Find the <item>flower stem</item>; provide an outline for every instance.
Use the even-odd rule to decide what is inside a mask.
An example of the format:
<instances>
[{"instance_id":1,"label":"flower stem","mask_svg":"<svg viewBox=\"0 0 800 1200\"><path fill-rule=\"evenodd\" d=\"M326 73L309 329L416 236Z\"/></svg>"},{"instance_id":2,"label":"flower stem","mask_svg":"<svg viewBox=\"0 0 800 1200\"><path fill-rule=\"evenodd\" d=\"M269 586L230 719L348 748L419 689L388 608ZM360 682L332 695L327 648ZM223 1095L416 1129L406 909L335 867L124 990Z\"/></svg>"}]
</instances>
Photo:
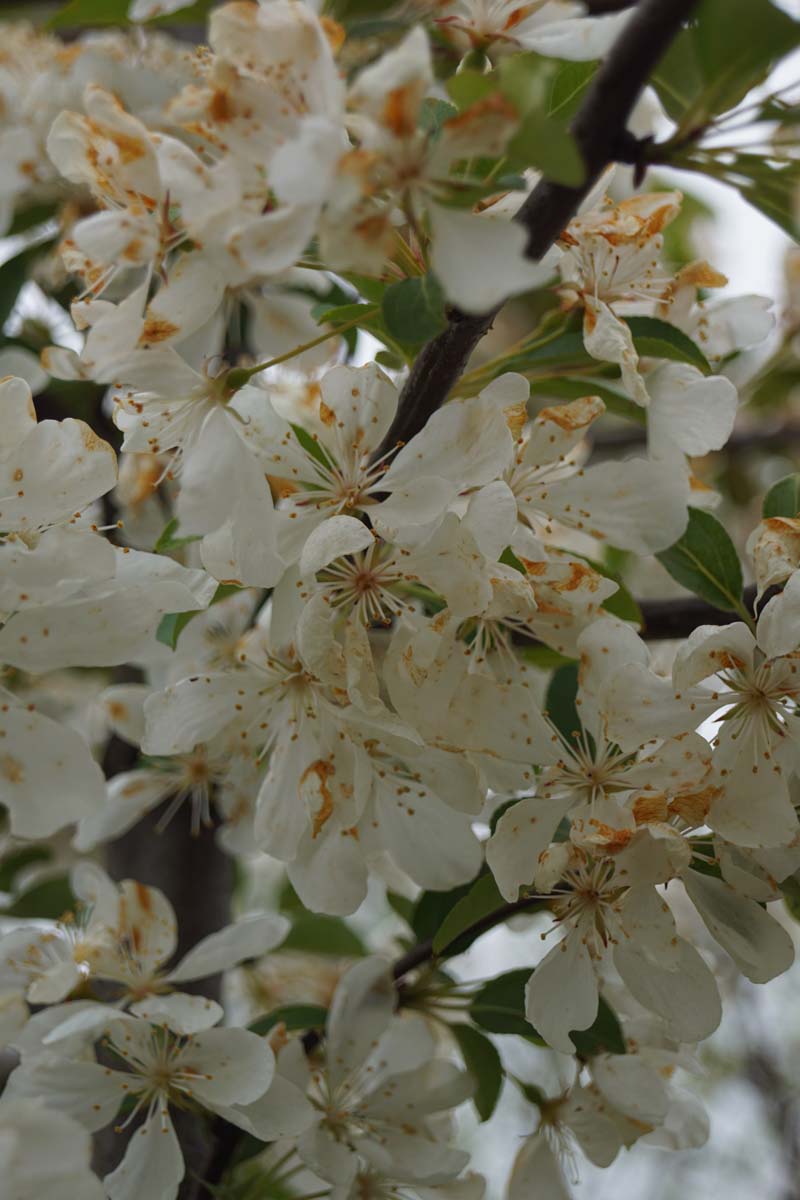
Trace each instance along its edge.
<instances>
[{"instance_id":1,"label":"flower stem","mask_svg":"<svg viewBox=\"0 0 800 1200\"><path fill-rule=\"evenodd\" d=\"M309 350L362 324L365 319L372 316L378 311L376 306L365 306L365 312L305 343L297 346L285 353L251 367L236 367L228 372L225 382L228 390L234 392L247 384L252 377L267 369L287 361Z\"/></svg>"}]
</instances>

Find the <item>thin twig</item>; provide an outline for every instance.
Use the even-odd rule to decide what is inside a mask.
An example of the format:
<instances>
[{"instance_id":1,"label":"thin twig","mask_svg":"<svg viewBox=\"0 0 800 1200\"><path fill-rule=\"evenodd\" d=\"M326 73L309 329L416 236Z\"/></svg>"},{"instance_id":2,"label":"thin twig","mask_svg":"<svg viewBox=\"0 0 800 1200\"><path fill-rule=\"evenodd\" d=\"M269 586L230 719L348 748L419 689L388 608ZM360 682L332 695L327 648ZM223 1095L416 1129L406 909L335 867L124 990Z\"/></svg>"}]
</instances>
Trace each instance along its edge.
<instances>
[{"instance_id":1,"label":"thin twig","mask_svg":"<svg viewBox=\"0 0 800 1200\"><path fill-rule=\"evenodd\" d=\"M543 179L538 183L515 216L528 232L527 257L538 262L553 245L609 162L630 155L630 137L626 138L627 121L652 71L695 8L699 0L641 0L594 78L571 129L587 168L583 185L570 187ZM400 398L397 414L378 452L377 457L418 433L435 410L439 408L464 372L474 348L488 330L500 310L500 305L482 314L466 314L455 308L449 310L447 328L420 349Z\"/></svg>"}]
</instances>

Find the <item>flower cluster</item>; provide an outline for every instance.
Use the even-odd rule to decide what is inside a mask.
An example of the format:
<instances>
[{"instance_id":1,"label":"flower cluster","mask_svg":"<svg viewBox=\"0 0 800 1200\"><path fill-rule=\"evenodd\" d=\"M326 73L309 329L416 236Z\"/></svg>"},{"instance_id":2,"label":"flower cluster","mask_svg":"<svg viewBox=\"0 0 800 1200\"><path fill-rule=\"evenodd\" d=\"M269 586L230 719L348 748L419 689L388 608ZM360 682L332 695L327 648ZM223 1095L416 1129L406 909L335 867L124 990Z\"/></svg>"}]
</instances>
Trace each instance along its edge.
<instances>
[{"instance_id":1,"label":"flower cluster","mask_svg":"<svg viewBox=\"0 0 800 1200\"><path fill-rule=\"evenodd\" d=\"M631 15L588 17L577 2L469 0L418 6L418 22L387 47L367 49L305 0L235 0L212 9L206 46L190 51L145 24L182 6L133 0L138 33L89 36L67 46L28 27L12 27L0 59L0 133L7 163L0 214L8 232L31 205L43 206L36 279L71 310L68 337L53 329L34 371L21 336L14 374L0 381L0 782L12 863L51 844L74 904L67 912L10 911L0 931L0 1036L20 1057L0 1099L0 1160L15 1196L174 1200L187 1172L182 1120L263 1142L259 1168L282 1195L311 1196L482 1200L484 1183L459 1145L453 1113L468 1099L489 1116L483 1067L502 1072L487 1032L522 1033L556 1053L558 1084L514 1080L531 1106L531 1132L515 1158L507 1195L564 1197L575 1147L601 1167L638 1141L679 1148L703 1144L708 1122L679 1075L722 1018L716 964L725 954L746 978L763 984L791 966L794 943L770 904L799 867L800 531L796 482L777 495L748 541L760 607L745 602L737 553L712 511L720 499L700 461L724 447L734 429L746 352L772 335L770 303L757 295L707 302L728 281L705 260L676 263L667 239L683 208L678 191L637 191L607 170L538 264L526 258L526 229L511 216L535 182L528 166L569 173L577 148L559 125L563 162L535 157L554 60L589 63L607 53ZM179 918L164 886L105 873L97 859L153 813L153 843L167 827L215 837L243 874L280 863L292 898L281 913L251 885L238 920L208 931L176 961ZM409 405L407 374L423 341L509 299L535 297L522 319L537 327L494 358L478 359L408 438L394 434ZM532 965L504 1010L512 1026L481 1023L482 990L451 975L445 961L506 915L526 915ZM651 651L619 564L665 574L742 618L698 627L672 653ZM280 954L307 950L297 930L318 913L323 939L346 934L345 963L295 965L295 991L266 1016L236 1000ZM418 939L392 970L390 938L363 948L342 919L385 893ZM589 461L607 412L642 428L635 455ZM88 1134L116 1143L103 1183L88 1170ZM82 402L34 406L30 387ZM30 1129L47 1149L30 1162ZM325 984L303 992L304 970Z\"/></svg>"}]
</instances>

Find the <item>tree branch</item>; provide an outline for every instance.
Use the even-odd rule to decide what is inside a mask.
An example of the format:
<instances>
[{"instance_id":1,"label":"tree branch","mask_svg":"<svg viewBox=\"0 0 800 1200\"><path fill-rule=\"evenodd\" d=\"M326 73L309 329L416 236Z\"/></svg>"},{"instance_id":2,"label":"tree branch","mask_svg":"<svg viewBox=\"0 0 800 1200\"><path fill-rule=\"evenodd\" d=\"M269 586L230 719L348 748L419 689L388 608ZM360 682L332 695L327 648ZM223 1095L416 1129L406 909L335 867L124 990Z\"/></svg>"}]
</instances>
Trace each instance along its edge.
<instances>
[{"instance_id":1,"label":"tree branch","mask_svg":"<svg viewBox=\"0 0 800 1200\"><path fill-rule=\"evenodd\" d=\"M167 897L175 910L178 926L177 956L181 956L204 937L230 922L230 902L233 884L233 862L218 846L213 829L203 829L198 837L191 836L186 808L178 812L162 834L156 831L158 821L170 800L138 822L132 829L106 846L104 855L109 873L114 880L133 879L148 886L158 887ZM176 1114L176 1128L188 1170L179 1192L179 1200L197 1200L203 1193L197 1179L206 1174L217 1147L204 1116L188 1112ZM117 1167L129 1139L108 1128L95 1135L93 1165L100 1176ZM113 735L106 745L102 765L107 778L132 770L138 761L139 749ZM220 977L185 984L182 989L219 1000ZM120 667L114 671L114 682L138 682L142 675L136 668Z\"/></svg>"},{"instance_id":2,"label":"tree branch","mask_svg":"<svg viewBox=\"0 0 800 1200\"><path fill-rule=\"evenodd\" d=\"M736 613L720 609L698 598L692 597L674 599L640 601L639 605L644 619L644 624L641 636L646 640L664 640L688 637L695 629L704 624L721 625L740 620ZM743 590L743 601L748 611L753 612L755 607L756 587L752 584ZM765 602L772 593L766 593Z\"/></svg>"},{"instance_id":3,"label":"tree branch","mask_svg":"<svg viewBox=\"0 0 800 1200\"><path fill-rule=\"evenodd\" d=\"M510 902L487 914L462 931L454 941L459 941L465 937L476 938L512 917L530 908L541 907L541 896L523 898L514 902ZM433 939L429 938L413 946L392 965L392 974L397 983L408 973L436 957L433 950Z\"/></svg>"},{"instance_id":4,"label":"tree branch","mask_svg":"<svg viewBox=\"0 0 800 1200\"><path fill-rule=\"evenodd\" d=\"M571 128L586 165L586 177L581 187L568 187L542 178L514 216L528 231L527 257L538 262L552 246L606 166L616 158L625 142L627 120L652 71L695 7L699 0L639 0L639 5L597 73ZM465 369L473 349L491 326L501 306L473 316L452 308L446 329L423 346L413 365L399 401L397 414L377 454L381 455L398 444L403 444L421 430L430 416L443 403Z\"/></svg>"},{"instance_id":5,"label":"tree branch","mask_svg":"<svg viewBox=\"0 0 800 1200\"><path fill-rule=\"evenodd\" d=\"M800 441L800 423L794 418L767 426L763 420L758 427L750 427L734 430L725 445L713 453L735 456L747 454L756 451L783 450L787 444ZM630 425L624 428L605 431L592 437L593 462L616 456L620 452L634 449L646 443L646 432L643 427Z\"/></svg>"},{"instance_id":6,"label":"tree branch","mask_svg":"<svg viewBox=\"0 0 800 1200\"><path fill-rule=\"evenodd\" d=\"M633 7L637 2L637 0L583 0L588 15L593 16L609 14L615 13Z\"/></svg>"}]
</instances>

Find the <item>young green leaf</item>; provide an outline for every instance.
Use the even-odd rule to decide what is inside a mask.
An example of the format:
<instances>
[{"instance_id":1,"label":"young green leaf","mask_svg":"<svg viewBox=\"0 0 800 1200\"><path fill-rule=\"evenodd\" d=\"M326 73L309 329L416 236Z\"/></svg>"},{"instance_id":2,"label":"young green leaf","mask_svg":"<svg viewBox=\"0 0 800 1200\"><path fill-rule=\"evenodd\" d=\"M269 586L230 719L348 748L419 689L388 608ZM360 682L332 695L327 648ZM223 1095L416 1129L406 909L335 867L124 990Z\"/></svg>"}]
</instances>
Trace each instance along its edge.
<instances>
[{"instance_id":1,"label":"young green leaf","mask_svg":"<svg viewBox=\"0 0 800 1200\"><path fill-rule=\"evenodd\" d=\"M153 553L167 554L170 550L176 549L201 539L201 535L176 536L179 525L178 518L172 518L162 531L153 547Z\"/></svg>"},{"instance_id":2,"label":"young green leaf","mask_svg":"<svg viewBox=\"0 0 800 1200\"><path fill-rule=\"evenodd\" d=\"M767 519L775 517L797 517L800 512L800 473L794 473L783 478L773 485L767 492L763 500L762 511L763 517Z\"/></svg>"},{"instance_id":3,"label":"young green leaf","mask_svg":"<svg viewBox=\"0 0 800 1200\"><path fill-rule=\"evenodd\" d=\"M382 297L382 314L388 333L402 343L419 344L432 338L446 326L445 305L444 295L435 277L430 273L423 276L406 279L390 286Z\"/></svg>"},{"instance_id":4,"label":"young green leaf","mask_svg":"<svg viewBox=\"0 0 800 1200\"><path fill-rule=\"evenodd\" d=\"M518 572L523 575L527 574L526 568L514 552L511 547L507 547L500 556L499 562L503 564L511 567Z\"/></svg>"},{"instance_id":5,"label":"young green leaf","mask_svg":"<svg viewBox=\"0 0 800 1200\"><path fill-rule=\"evenodd\" d=\"M773 65L800 44L800 25L768 0L702 0L690 25L674 40L655 71L653 83L670 117L678 123L681 133L702 128L712 116L728 111L742 100L753 87L766 77Z\"/></svg>"},{"instance_id":6,"label":"young green leaf","mask_svg":"<svg viewBox=\"0 0 800 1200\"><path fill-rule=\"evenodd\" d=\"M676 581L716 607L728 611L741 612L743 583L741 563L731 539L724 528L716 518L704 510L690 508L687 528L681 539L668 549L657 554L657 558Z\"/></svg>"},{"instance_id":7,"label":"young green leaf","mask_svg":"<svg viewBox=\"0 0 800 1200\"><path fill-rule=\"evenodd\" d=\"M473 935L466 940L460 936L482 918L503 905L504 901L491 874L487 873L478 878L469 891L450 911L433 938L433 950L435 955L461 953L474 939Z\"/></svg>"},{"instance_id":8,"label":"young green leaf","mask_svg":"<svg viewBox=\"0 0 800 1200\"><path fill-rule=\"evenodd\" d=\"M681 330L665 321L645 316L627 317L626 322L631 332L636 349L639 355L688 363L707 375L712 373L711 365L695 342Z\"/></svg>"},{"instance_id":9,"label":"young green leaf","mask_svg":"<svg viewBox=\"0 0 800 1200\"><path fill-rule=\"evenodd\" d=\"M318 440L306 430L302 426L292 423L291 427L294 434L304 451L324 466L329 469L331 464L324 449Z\"/></svg>"},{"instance_id":10,"label":"young green leaf","mask_svg":"<svg viewBox=\"0 0 800 1200\"><path fill-rule=\"evenodd\" d=\"M793 238L797 238L796 197L800 188L800 159L774 159L764 153L736 152L722 156L709 149L703 149L678 154L669 160L677 166L713 177L736 189L747 202L757 208Z\"/></svg>"},{"instance_id":11,"label":"young green leaf","mask_svg":"<svg viewBox=\"0 0 800 1200\"><path fill-rule=\"evenodd\" d=\"M492 1042L483 1034L471 1026L464 1024L458 1024L450 1027L462 1055L465 1065L475 1082L475 1091L472 1098L476 1109L482 1121L488 1120L494 1111L502 1088L504 1074L499 1054Z\"/></svg>"}]
</instances>

